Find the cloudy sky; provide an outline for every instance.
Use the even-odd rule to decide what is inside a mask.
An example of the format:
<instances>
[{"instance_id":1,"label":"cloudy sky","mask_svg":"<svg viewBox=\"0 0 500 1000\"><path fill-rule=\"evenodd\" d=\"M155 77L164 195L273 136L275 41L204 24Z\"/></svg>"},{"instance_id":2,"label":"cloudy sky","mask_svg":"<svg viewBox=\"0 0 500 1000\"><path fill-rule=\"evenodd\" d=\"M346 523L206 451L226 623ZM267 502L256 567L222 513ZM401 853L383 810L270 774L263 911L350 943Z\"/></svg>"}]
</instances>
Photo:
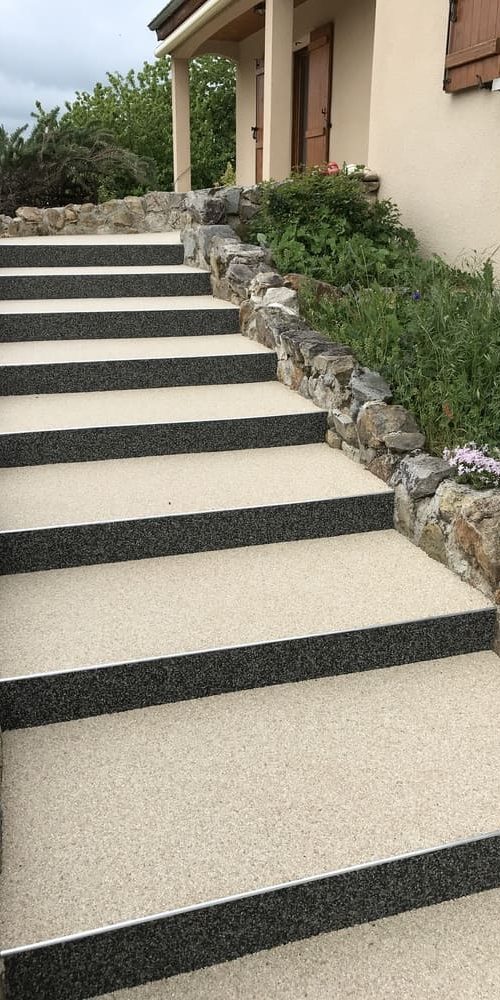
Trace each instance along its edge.
<instances>
[{"instance_id":1,"label":"cloudy sky","mask_svg":"<svg viewBox=\"0 0 500 1000\"><path fill-rule=\"evenodd\" d=\"M148 30L147 24L165 4L167 0L20 0L0 0L0 121L9 131L31 120L30 114L37 98L47 110L72 98L76 90L91 90L98 80L105 80L106 70L126 72L129 68L139 68L146 59L153 60L156 35Z\"/></svg>"}]
</instances>

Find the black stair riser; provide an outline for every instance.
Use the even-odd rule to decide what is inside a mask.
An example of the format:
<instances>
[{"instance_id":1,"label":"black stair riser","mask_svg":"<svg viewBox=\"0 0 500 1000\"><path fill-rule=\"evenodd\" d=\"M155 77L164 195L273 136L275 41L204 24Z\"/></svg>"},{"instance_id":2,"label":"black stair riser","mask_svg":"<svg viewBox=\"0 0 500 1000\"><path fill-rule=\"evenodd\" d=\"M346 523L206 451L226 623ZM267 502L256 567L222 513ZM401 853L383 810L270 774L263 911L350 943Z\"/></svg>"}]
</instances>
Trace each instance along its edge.
<instances>
[{"instance_id":1,"label":"black stair riser","mask_svg":"<svg viewBox=\"0 0 500 1000\"><path fill-rule=\"evenodd\" d=\"M0 268L29 267L75 267L176 265L184 263L184 247L180 244L152 244L125 245L117 244L101 245L97 244L41 245L11 246L4 240L0 248Z\"/></svg>"},{"instance_id":2,"label":"black stair riser","mask_svg":"<svg viewBox=\"0 0 500 1000\"><path fill-rule=\"evenodd\" d=\"M304 413L266 417L156 424L124 425L0 434L0 467L11 467L174 454L246 449L316 443L324 440L326 429L326 414L320 410L316 413Z\"/></svg>"},{"instance_id":3,"label":"black stair riser","mask_svg":"<svg viewBox=\"0 0 500 1000\"><path fill-rule=\"evenodd\" d=\"M333 633L279 640L251 645L218 649L53 673L0 680L0 727L5 730L30 727L250 689L352 673L491 649L493 645L496 617L494 608L480 611Z\"/></svg>"},{"instance_id":4,"label":"black stair riser","mask_svg":"<svg viewBox=\"0 0 500 1000\"><path fill-rule=\"evenodd\" d=\"M193 308L188 310L177 309L160 311L87 312L63 313L23 313L11 315L0 315L0 342L22 342L40 340L58 340L196 336L230 334L239 332L239 309L217 309L203 310L196 307L196 298L193 298Z\"/></svg>"},{"instance_id":5,"label":"black stair riser","mask_svg":"<svg viewBox=\"0 0 500 1000\"><path fill-rule=\"evenodd\" d=\"M186 514L25 530L0 533L0 574L9 574L149 558L239 547L389 529L393 527L393 494L376 494L348 498Z\"/></svg>"},{"instance_id":6,"label":"black stair riser","mask_svg":"<svg viewBox=\"0 0 500 1000\"><path fill-rule=\"evenodd\" d=\"M208 272L190 272L159 274L98 274L85 275L7 276L0 271L0 300L19 300L36 299L141 296L151 297L211 294L210 276Z\"/></svg>"},{"instance_id":7,"label":"black stair riser","mask_svg":"<svg viewBox=\"0 0 500 1000\"><path fill-rule=\"evenodd\" d=\"M500 887L500 834L491 835L326 874L322 876L177 911L39 946L4 954L6 1000L79 1000L196 970L323 933L334 931Z\"/></svg>"},{"instance_id":8,"label":"black stair riser","mask_svg":"<svg viewBox=\"0 0 500 1000\"><path fill-rule=\"evenodd\" d=\"M130 359L30 365L16 365L0 366L0 395L14 395L66 393L218 384L247 383L273 380L276 376L276 357L274 353L193 357Z\"/></svg>"}]
</instances>

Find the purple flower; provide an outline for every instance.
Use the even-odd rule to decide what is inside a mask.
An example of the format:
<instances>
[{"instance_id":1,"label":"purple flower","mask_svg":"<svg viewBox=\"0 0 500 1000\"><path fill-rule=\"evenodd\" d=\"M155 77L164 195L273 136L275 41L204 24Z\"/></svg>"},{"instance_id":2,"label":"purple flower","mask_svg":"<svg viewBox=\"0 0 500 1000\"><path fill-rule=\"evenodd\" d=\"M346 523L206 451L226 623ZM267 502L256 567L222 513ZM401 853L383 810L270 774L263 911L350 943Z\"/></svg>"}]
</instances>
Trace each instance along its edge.
<instances>
[{"instance_id":1,"label":"purple flower","mask_svg":"<svg viewBox=\"0 0 500 1000\"><path fill-rule=\"evenodd\" d=\"M413 301L418 301L421 299L421 295L420 291L417 290L413 292L411 296Z\"/></svg>"},{"instance_id":2,"label":"purple flower","mask_svg":"<svg viewBox=\"0 0 500 1000\"><path fill-rule=\"evenodd\" d=\"M474 441L469 443L452 451L445 449L443 456L450 466L456 469L459 481L468 482L475 486L482 487L500 487L500 458L496 458L490 455L487 445L480 447Z\"/></svg>"}]
</instances>

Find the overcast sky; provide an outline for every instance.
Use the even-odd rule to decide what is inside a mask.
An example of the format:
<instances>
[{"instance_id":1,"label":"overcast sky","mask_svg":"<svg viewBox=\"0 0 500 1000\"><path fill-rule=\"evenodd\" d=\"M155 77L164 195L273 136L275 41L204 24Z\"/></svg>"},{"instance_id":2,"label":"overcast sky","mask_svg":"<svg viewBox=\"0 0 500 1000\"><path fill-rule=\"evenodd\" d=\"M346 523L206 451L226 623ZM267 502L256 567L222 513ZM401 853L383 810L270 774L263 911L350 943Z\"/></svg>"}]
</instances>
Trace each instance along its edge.
<instances>
[{"instance_id":1,"label":"overcast sky","mask_svg":"<svg viewBox=\"0 0 500 1000\"><path fill-rule=\"evenodd\" d=\"M37 98L47 110L73 97L76 90L91 90L96 82L105 79L106 70L127 72L130 68L139 68L145 60L153 61L156 36L146 25L165 4L167 0L0 0L0 122L10 131L26 122L31 122L30 115Z\"/></svg>"}]
</instances>

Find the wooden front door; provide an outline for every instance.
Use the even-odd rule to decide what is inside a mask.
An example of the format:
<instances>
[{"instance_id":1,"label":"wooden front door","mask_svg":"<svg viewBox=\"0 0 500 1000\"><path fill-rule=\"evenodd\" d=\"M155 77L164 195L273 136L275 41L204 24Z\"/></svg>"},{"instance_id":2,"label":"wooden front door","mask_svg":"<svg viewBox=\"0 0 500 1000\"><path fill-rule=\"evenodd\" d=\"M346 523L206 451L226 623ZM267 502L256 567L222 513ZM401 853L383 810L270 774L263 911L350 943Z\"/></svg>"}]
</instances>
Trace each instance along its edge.
<instances>
[{"instance_id":1,"label":"wooden front door","mask_svg":"<svg viewBox=\"0 0 500 1000\"><path fill-rule=\"evenodd\" d=\"M327 25L311 33L309 44L294 55L294 107L292 153L292 165L296 168L317 166L327 161L329 157L331 85L333 41L333 25Z\"/></svg>"},{"instance_id":2,"label":"wooden front door","mask_svg":"<svg viewBox=\"0 0 500 1000\"><path fill-rule=\"evenodd\" d=\"M256 183L262 182L263 172L263 156L264 114L264 60L256 60L256 114L254 132L254 136L256 144L256 172Z\"/></svg>"}]
</instances>

